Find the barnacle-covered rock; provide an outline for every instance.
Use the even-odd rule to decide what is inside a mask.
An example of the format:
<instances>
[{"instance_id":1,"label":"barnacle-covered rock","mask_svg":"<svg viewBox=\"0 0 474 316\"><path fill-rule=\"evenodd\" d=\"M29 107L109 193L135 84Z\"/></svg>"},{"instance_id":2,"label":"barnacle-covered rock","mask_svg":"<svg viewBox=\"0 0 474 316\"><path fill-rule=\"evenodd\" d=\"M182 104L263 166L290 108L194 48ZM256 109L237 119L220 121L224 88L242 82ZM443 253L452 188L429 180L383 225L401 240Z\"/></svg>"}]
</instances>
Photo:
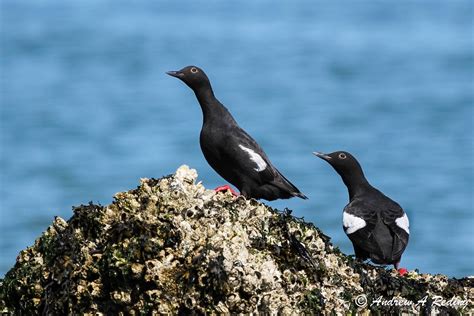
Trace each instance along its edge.
<instances>
[{"instance_id":1,"label":"barnacle-covered rock","mask_svg":"<svg viewBox=\"0 0 474 316\"><path fill-rule=\"evenodd\" d=\"M78 314L86 315L209 314L261 313L266 314L342 314L368 311L384 314L409 314L446 312L453 313L466 313L473 308L474 291L472 278L450 279L444 276L422 274L412 271L405 277L398 276L396 272L361 263L341 253L318 228L291 216L288 210L280 212L252 199L236 198L229 193L215 193L196 181L198 172L183 165L173 175L157 179L141 179L138 189L115 194L115 202L107 206L89 204L74 208L74 216L67 222L58 217L34 244L19 254L16 264L7 274L1 285L0 311L26 315L43 314L49 315Z\"/></svg>"}]
</instances>

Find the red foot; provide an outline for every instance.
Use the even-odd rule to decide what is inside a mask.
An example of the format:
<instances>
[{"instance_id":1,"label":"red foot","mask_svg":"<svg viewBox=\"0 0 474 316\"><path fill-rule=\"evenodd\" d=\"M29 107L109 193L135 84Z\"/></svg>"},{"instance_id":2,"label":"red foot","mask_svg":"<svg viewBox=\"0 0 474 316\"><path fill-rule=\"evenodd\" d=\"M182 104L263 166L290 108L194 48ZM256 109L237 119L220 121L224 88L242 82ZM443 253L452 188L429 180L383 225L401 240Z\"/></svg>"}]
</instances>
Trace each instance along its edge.
<instances>
[{"instance_id":1,"label":"red foot","mask_svg":"<svg viewBox=\"0 0 474 316\"><path fill-rule=\"evenodd\" d=\"M402 276L403 276L408 273L408 270L404 268L399 268L398 271L399 275Z\"/></svg>"},{"instance_id":2,"label":"red foot","mask_svg":"<svg viewBox=\"0 0 474 316\"><path fill-rule=\"evenodd\" d=\"M214 191L219 192L229 191L231 192L233 196L239 196L239 194L232 189L229 185L222 185L224 186L220 186L214 189Z\"/></svg>"}]
</instances>

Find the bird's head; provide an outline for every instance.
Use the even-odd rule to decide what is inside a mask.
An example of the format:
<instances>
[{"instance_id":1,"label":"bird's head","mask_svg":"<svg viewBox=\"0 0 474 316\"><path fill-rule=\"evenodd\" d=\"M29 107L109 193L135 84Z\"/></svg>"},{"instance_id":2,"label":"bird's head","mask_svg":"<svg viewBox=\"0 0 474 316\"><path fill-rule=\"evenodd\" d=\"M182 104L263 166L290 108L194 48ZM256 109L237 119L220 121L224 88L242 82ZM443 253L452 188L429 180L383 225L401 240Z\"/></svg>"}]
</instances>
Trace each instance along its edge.
<instances>
[{"instance_id":1,"label":"bird's head","mask_svg":"<svg viewBox=\"0 0 474 316\"><path fill-rule=\"evenodd\" d=\"M202 69L196 66L188 66L176 71L171 71L165 72L169 75L177 78L181 80L192 89L195 91L200 88L209 86L210 84L209 80L207 76Z\"/></svg>"},{"instance_id":2,"label":"bird's head","mask_svg":"<svg viewBox=\"0 0 474 316\"><path fill-rule=\"evenodd\" d=\"M362 169L360 165L353 155L347 152L343 151L338 151L326 154L319 152L313 152L313 154L322 159L326 161L344 178L344 176L350 176L360 172L362 173Z\"/></svg>"}]
</instances>

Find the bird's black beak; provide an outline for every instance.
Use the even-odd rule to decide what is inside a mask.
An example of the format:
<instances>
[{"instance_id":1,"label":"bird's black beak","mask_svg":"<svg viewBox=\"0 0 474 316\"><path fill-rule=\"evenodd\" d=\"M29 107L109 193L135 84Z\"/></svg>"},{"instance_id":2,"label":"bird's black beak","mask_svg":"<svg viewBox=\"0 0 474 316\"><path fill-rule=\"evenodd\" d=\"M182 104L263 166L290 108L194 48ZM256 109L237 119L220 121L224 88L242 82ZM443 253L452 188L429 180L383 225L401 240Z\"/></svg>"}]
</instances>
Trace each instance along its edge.
<instances>
[{"instance_id":1,"label":"bird's black beak","mask_svg":"<svg viewBox=\"0 0 474 316\"><path fill-rule=\"evenodd\" d=\"M331 157L323 153L319 152L313 152L314 155L324 160L328 161L332 159Z\"/></svg>"},{"instance_id":2,"label":"bird's black beak","mask_svg":"<svg viewBox=\"0 0 474 316\"><path fill-rule=\"evenodd\" d=\"M174 77L179 78L181 79L184 75L184 73L180 71L169 71L165 73L167 74Z\"/></svg>"}]
</instances>

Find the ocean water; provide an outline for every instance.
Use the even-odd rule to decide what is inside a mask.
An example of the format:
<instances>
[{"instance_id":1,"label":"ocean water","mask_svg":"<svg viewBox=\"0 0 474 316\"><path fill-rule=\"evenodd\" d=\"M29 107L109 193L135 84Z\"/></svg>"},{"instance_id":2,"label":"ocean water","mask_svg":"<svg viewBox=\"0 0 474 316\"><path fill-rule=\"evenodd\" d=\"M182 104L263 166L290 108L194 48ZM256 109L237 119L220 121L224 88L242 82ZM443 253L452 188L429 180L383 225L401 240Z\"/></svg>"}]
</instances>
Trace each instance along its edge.
<instances>
[{"instance_id":1,"label":"ocean water","mask_svg":"<svg viewBox=\"0 0 474 316\"><path fill-rule=\"evenodd\" d=\"M348 150L359 159L370 182L403 206L412 222L410 242L402 260L402 266L430 273L442 273L458 277L474 274L473 135L474 74L473 5L471 1L363 1L359 2L306 1L260 2L186 1L53 1L2 0L0 10L0 87L1 91L0 158L0 276L12 267L19 251L32 244L57 215L67 219L72 215L71 206L90 202L109 204L114 193L136 187L141 177L158 177L172 173L183 163L198 170L200 179L209 189L225 183L206 163L199 148L198 140L202 119L200 109L190 89L164 72L192 64L202 67L211 79L216 95L229 109L240 124L260 143L276 166L311 199L305 201L297 199L268 202L272 207L293 209L293 214L315 223L346 253L353 253L352 246L342 229L342 210L348 199L346 189L339 177L329 165L312 155L312 151Z\"/></svg>"}]
</instances>

